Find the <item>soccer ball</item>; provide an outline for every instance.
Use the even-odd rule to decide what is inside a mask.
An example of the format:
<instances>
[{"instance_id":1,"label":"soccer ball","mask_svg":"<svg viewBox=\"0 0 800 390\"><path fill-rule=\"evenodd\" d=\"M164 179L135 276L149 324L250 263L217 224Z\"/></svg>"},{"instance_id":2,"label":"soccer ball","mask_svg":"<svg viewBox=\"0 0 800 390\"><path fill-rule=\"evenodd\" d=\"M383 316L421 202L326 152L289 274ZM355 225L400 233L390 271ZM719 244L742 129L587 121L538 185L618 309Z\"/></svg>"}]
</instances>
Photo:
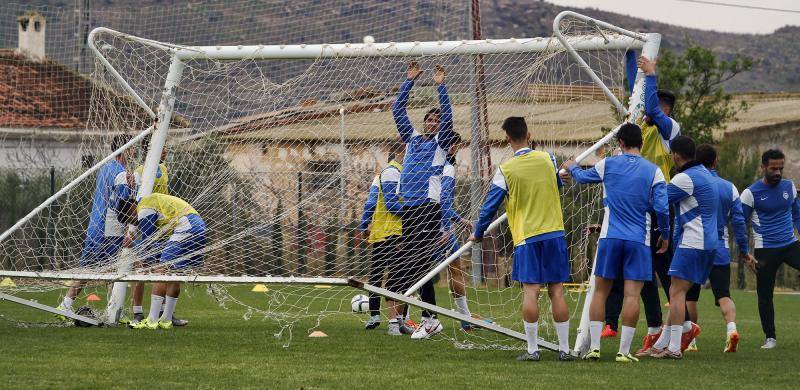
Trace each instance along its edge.
<instances>
[{"instance_id":1,"label":"soccer ball","mask_svg":"<svg viewBox=\"0 0 800 390\"><path fill-rule=\"evenodd\" d=\"M369 308L369 298L364 295L355 295L351 300L351 307L353 312L360 313L366 312Z\"/></svg>"},{"instance_id":2,"label":"soccer ball","mask_svg":"<svg viewBox=\"0 0 800 390\"><path fill-rule=\"evenodd\" d=\"M375 43L375 40L373 36L369 35L363 37L363 43L367 44L371 44Z\"/></svg>"}]
</instances>

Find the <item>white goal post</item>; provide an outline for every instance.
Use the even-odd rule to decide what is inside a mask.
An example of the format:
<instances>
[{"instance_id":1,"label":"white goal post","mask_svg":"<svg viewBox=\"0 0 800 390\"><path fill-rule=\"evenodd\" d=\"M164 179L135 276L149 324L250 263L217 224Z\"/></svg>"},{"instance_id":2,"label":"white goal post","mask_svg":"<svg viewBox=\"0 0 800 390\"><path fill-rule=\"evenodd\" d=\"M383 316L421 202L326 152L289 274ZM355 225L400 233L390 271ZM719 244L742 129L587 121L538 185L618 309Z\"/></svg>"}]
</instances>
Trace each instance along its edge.
<instances>
[{"instance_id":1,"label":"white goal post","mask_svg":"<svg viewBox=\"0 0 800 390\"><path fill-rule=\"evenodd\" d=\"M659 34L632 32L574 12L566 11L558 15L554 22L554 37L443 41L319 44L278 45L204 46L186 46L160 42L138 37L102 27L92 30L88 38L88 44L109 79L113 80L148 115L157 121L155 125L144 130L128 143L76 178L0 236L0 244L59 197L72 189L109 161L149 135L151 139L137 195L140 198L152 193L162 153L168 134L184 74L193 71L186 65L192 61L211 60L220 62L251 60L305 60L437 56L476 56L494 54L544 53L556 50L567 52L581 71L588 75L618 113L628 121L634 121L641 117L643 109L643 75L637 74L633 93L627 108L623 104L578 52L640 50L649 58L655 58L661 39ZM305 276L252 276L236 274L181 275L140 274L131 269L131 261L120 261L116 270L90 271L84 273L79 270L40 270L0 269L0 275L18 278L79 280L115 283L107 312L107 323L116 323L127 292L127 282L140 281L175 281L193 283L259 283L308 285L321 284L344 286L348 284L348 278ZM169 67L158 99L158 109L154 111L147 103L148 99L125 79L123 71L117 68L106 56L106 49L98 44L100 36L109 36L165 52L169 57ZM449 264L471 248L469 243L437 265L403 295L410 296L423 284L445 269ZM563 34L560 25L565 19L574 19L596 30L589 35L581 36ZM575 349L582 345L588 320L587 311L594 285L591 276ZM617 127L576 158L581 161L614 137ZM188 136L186 140L196 139L217 130L213 128ZM506 219L504 214L493 222L490 229L496 228ZM382 293L379 288L371 292Z\"/></svg>"}]
</instances>

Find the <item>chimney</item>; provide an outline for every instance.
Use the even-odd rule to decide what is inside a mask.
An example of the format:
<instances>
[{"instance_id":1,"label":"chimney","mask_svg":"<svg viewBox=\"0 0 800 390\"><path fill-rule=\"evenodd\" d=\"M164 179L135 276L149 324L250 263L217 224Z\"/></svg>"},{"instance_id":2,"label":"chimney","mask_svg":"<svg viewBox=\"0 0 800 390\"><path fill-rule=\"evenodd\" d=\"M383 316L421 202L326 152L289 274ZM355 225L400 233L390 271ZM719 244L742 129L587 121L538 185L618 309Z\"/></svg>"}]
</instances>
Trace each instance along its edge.
<instances>
[{"instance_id":1,"label":"chimney","mask_svg":"<svg viewBox=\"0 0 800 390\"><path fill-rule=\"evenodd\" d=\"M19 42L17 51L34 61L39 62L45 60L45 36L46 20L42 15L35 11L31 11L17 18L18 26L18 32Z\"/></svg>"}]
</instances>

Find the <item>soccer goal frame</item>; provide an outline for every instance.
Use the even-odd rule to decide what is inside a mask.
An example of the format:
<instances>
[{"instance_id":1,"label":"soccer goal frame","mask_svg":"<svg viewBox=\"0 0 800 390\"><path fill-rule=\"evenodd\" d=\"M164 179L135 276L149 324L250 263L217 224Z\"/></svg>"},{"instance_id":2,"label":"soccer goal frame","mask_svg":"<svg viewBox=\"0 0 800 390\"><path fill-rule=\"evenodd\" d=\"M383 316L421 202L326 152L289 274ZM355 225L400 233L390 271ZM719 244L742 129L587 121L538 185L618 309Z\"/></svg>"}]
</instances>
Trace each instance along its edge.
<instances>
[{"instance_id":1,"label":"soccer goal frame","mask_svg":"<svg viewBox=\"0 0 800 390\"><path fill-rule=\"evenodd\" d=\"M143 130L130 141L69 183L19 221L0 236L0 242L7 238L22 225L102 167L101 166L151 134L151 140L137 197L141 198L152 193L160 156L166 142L168 129L173 115L176 96L186 61L198 59L217 60L276 60L371 57L409 57L429 55L470 55L542 52L558 47L563 48L592 79L627 123L641 118L644 102L644 78L641 70L637 75L633 92L628 107L624 106L581 57L577 51L608 50L640 50L647 58L656 58L661 38L660 34L634 32L570 11L563 11L554 20L554 37L414 42L225 46L184 46L149 40L102 27L95 28L88 36L88 45L103 68L118 82L120 87L152 118L157 120L157 125ZM132 274L128 265L119 267L116 274L94 274L0 270L0 275L10 277L79 280L115 282L105 321L112 324L118 321L127 291L127 281L177 281L191 283L258 283L351 285L362 289L366 286L348 279L276 277L143 275ZM169 52L171 60L160 98L158 109L154 112L111 64L96 43L98 34L110 34ZM424 307L421 302L409 297L424 283L443 270L454 260L471 248L472 243L467 243L458 251L439 264L401 296L370 285L369 291L396 298L416 306ZM561 30L561 21L568 18L574 18L596 28L599 35L566 37ZM588 338L588 308L594 288L594 277L591 275L585 300L575 349L580 351ZM576 158L580 162L614 137L617 127ZM489 229L494 229L506 219L504 214L493 222ZM447 309L435 307L433 311L455 318ZM503 334L521 338L512 331L507 329ZM614 35L604 34L600 28L613 31ZM553 349L552 344L545 344L546 348Z\"/></svg>"}]
</instances>

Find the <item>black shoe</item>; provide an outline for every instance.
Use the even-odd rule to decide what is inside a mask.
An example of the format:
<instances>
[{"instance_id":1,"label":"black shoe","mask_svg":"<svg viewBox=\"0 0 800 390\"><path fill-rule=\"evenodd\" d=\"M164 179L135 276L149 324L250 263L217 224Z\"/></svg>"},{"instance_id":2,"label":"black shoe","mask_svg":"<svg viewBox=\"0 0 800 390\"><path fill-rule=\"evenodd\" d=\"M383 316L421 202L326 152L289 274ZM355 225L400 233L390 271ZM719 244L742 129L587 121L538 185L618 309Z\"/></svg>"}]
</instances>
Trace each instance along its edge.
<instances>
[{"instance_id":1,"label":"black shoe","mask_svg":"<svg viewBox=\"0 0 800 390\"><path fill-rule=\"evenodd\" d=\"M180 327L188 325L189 321L184 319L180 319L175 316L175 313L173 313L172 320L172 325L176 327ZM162 312L159 312L159 318L161 318L163 314L163 310Z\"/></svg>"},{"instance_id":2,"label":"black shoe","mask_svg":"<svg viewBox=\"0 0 800 390\"><path fill-rule=\"evenodd\" d=\"M134 319L130 322L133 323L137 323L144 320L145 318L144 314L142 313L134 313L133 318Z\"/></svg>"},{"instance_id":3,"label":"black shoe","mask_svg":"<svg viewBox=\"0 0 800 390\"><path fill-rule=\"evenodd\" d=\"M568 352L563 351L559 351L558 361L575 361L576 359L576 357Z\"/></svg>"},{"instance_id":4,"label":"black shoe","mask_svg":"<svg viewBox=\"0 0 800 390\"><path fill-rule=\"evenodd\" d=\"M540 351L536 351L532 353L528 353L526 350L526 352L516 358L517 361L539 361L541 360L540 355Z\"/></svg>"}]
</instances>

